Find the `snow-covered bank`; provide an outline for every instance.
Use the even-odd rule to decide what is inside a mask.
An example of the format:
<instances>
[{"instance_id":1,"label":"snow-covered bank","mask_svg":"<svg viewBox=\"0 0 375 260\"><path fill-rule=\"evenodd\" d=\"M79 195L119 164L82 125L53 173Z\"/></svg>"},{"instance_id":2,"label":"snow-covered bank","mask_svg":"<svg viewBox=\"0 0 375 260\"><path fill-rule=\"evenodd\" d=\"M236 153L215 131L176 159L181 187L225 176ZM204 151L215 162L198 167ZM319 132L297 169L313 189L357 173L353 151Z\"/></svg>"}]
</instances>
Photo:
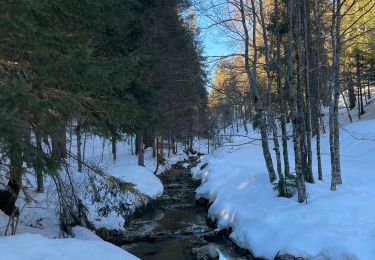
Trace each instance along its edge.
<instances>
[{"instance_id":1,"label":"snow-covered bank","mask_svg":"<svg viewBox=\"0 0 375 260\"><path fill-rule=\"evenodd\" d=\"M117 158L115 162L113 162L110 143L94 138L88 147L88 154L92 153L87 161L97 162L106 172L115 177L126 182L134 184L137 191L148 196L153 199L163 194L164 188L159 178L153 174L156 167L155 158L153 158L151 149L145 149L145 167L139 166L137 156L131 154L131 146L125 142L118 143L117 148ZM124 229L125 219L124 217L119 215L115 212L111 212L105 216L100 214L100 210L103 205L99 204L92 204L90 211L90 219L97 228L118 229ZM131 194L126 200L135 208L141 205ZM119 198L114 197L107 203L113 203ZM167 166L161 167L161 171L170 166L166 165ZM122 203L119 201L125 198L121 198L117 203ZM103 152L101 155L100 152L103 148Z\"/></svg>"},{"instance_id":2,"label":"snow-covered bank","mask_svg":"<svg viewBox=\"0 0 375 260\"><path fill-rule=\"evenodd\" d=\"M330 191L330 175L329 138L328 134L322 135L322 159L324 174L324 182L316 180L316 184L307 184L308 198L307 204L298 204L295 197L289 199L279 198L269 183L261 148L258 144L248 144L237 146L225 146L202 158L201 162L193 171L194 177L202 180L202 184L197 190L197 196L207 198L213 203L209 210L209 216L218 219L218 229L232 227L231 239L241 247L249 249L257 256L272 259L279 251L314 259L375 259L375 190L373 186L375 182L375 174L373 170L373 161L375 157L375 120L369 120L348 125L341 132L341 155L343 183L336 192ZM232 144L236 145L248 143L248 137L235 137ZM292 154L290 154L291 167L294 168ZM199 169L206 163L208 164L203 170ZM249 135L254 137L258 135L252 132ZM289 151L293 149L290 142Z\"/></svg>"},{"instance_id":3,"label":"snow-covered bank","mask_svg":"<svg viewBox=\"0 0 375 260\"><path fill-rule=\"evenodd\" d=\"M86 161L90 164L101 168L106 173L123 181L134 184L137 191L154 199L163 193L163 186L159 178L153 174L156 166L150 150L146 150L145 155L145 161L146 167L138 166L137 156L131 154L131 148L129 144L125 142L118 143L117 150L117 160L113 163L110 144L97 137L88 138L86 146ZM17 234L22 233L37 233L51 238L59 236L59 224L57 210L57 196L56 187L52 179L48 176L45 177L45 189L44 193L36 193L36 181L32 174L25 174L23 183L24 188L17 202L17 205L21 211L19 224L17 230ZM76 162L72 159L70 169L71 173L68 182L72 181L74 185L76 194L82 199L87 208L89 221L93 223L96 228L120 229L124 229L125 218L115 212L110 212L107 214L102 214L101 209L105 203L110 203L114 205L122 202L125 198L131 207L137 207L137 201L131 193L124 196L109 196L106 201L99 202L92 200L92 190L90 190L93 183L99 187L103 184L97 181L94 173L89 173L85 170L81 173L78 172ZM4 234L8 217L0 211L0 233ZM68 179L63 169L61 173L63 180ZM75 153L74 138L70 150ZM3 179L1 183L6 183L7 179ZM162 171L167 165L164 168L160 167Z\"/></svg>"},{"instance_id":4,"label":"snow-covered bank","mask_svg":"<svg viewBox=\"0 0 375 260\"><path fill-rule=\"evenodd\" d=\"M139 166L138 163L138 157L131 152L132 148L128 142L121 142L117 144L117 158L116 162L113 162L110 142L106 142L94 137L87 147L88 154L91 154L88 161L97 162L109 174L126 182L133 183L138 191L148 196L153 199L157 198L163 194L164 188L160 180L154 173L157 166L156 163L156 159L152 157L152 149L150 148L146 149L144 155L145 163L145 167ZM105 217L99 215L100 208L93 205L90 220L99 228L103 227L109 229L122 229L125 223L125 219L113 212ZM157 174L158 175L167 170L174 164L179 161L183 161L187 155L183 152L182 147L179 147L177 154L171 154L167 156L168 152L164 151L165 157L164 165L159 165ZM130 197L131 202L136 208L140 205ZM102 154L99 152L103 149ZM114 197L111 202L116 199Z\"/></svg>"},{"instance_id":5,"label":"snow-covered bank","mask_svg":"<svg viewBox=\"0 0 375 260\"><path fill-rule=\"evenodd\" d=\"M45 176L45 193L36 193L36 178L30 173L24 175L23 184L23 189L17 202L20 213L16 236L12 237L0 237L0 241L2 254L0 259L84 259L101 259L104 254L109 259L137 259L123 250L105 242L86 229L77 227L73 228L74 238L70 239L55 239L61 237L59 221L57 193L55 184L50 176ZM145 167L138 166L138 160L136 155L132 155L131 146L128 142L118 142L117 147L117 160L113 162L110 142L94 136L88 137L85 147L85 162L96 167L100 167L105 173L128 183L132 183L138 192L146 195L150 198L155 198L163 194L163 186L160 180L154 173L156 166L155 160L152 156L152 149L145 149ZM105 201L94 201L90 193L92 184L96 185L100 194L105 193L101 190L101 183L97 175L84 168L82 173L77 172L77 163L71 159L69 168L70 174L69 178L63 168L60 175L63 181L72 182L76 193L86 206L88 219L97 228L101 228L121 230L125 230L125 217L113 211L103 215L103 206L121 205L121 203L126 203L134 209L142 204L131 192L124 196L113 195L109 194ZM160 166L158 173L162 172L178 161L187 156L181 150L180 153L166 158L166 163ZM9 218L0 210L0 234L4 235ZM68 146L71 153L76 154L75 139L73 135L72 143ZM3 184L7 183L6 177L2 176L0 180ZM7 246L13 243L13 247Z\"/></svg>"},{"instance_id":6,"label":"snow-covered bank","mask_svg":"<svg viewBox=\"0 0 375 260\"><path fill-rule=\"evenodd\" d=\"M63 239L52 239L36 234L27 233L18 235L3 237L0 238L0 243L1 259L14 260L40 260L44 259L65 260L72 260L76 259L85 260L100 260L104 258L114 260L136 260L138 258L128 253L122 249L109 243L102 241L98 237L84 240L75 238Z\"/></svg>"}]
</instances>

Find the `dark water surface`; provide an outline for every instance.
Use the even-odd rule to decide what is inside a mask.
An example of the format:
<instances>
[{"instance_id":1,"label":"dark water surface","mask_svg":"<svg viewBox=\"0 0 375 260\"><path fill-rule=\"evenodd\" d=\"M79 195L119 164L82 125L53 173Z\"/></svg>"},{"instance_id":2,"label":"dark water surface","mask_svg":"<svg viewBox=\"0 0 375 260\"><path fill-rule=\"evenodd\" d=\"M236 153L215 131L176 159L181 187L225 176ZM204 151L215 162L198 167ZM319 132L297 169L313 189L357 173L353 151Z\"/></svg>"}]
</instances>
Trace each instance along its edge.
<instances>
[{"instance_id":1,"label":"dark water surface","mask_svg":"<svg viewBox=\"0 0 375 260\"><path fill-rule=\"evenodd\" d=\"M160 206L155 210L136 219L127 229L128 236L137 238L136 242L123 245L126 250L140 258L146 260L186 260L193 259L192 249L208 245L214 246L225 258L221 259L243 259L232 247L228 239L222 238L209 243L203 239L204 235L208 233L212 233L212 229L206 225L206 218L207 214L205 208L200 207L195 205L195 190L199 183L191 179L190 174L190 169L183 168L181 163L162 175L161 179L164 185L164 194L160 200Z\"/></svg>"}]
</instances>

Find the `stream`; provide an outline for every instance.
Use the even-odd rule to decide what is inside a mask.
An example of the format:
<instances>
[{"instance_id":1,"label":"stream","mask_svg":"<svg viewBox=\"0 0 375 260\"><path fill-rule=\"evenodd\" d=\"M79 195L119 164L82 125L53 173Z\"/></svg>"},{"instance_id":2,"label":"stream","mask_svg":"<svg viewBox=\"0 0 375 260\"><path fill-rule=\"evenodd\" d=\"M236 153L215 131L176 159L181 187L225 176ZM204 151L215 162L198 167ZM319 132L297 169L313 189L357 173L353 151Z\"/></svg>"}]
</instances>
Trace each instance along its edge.
<instances>
[{"instance_id":1,"label":"stream","mask_svg":"<svg viewBox=\"0 0 375 260\"><path fill-rule=\"evenodd\" d=\"M187 161L178 163L169 170L160 176L162 182L164 186L164 194L154 204L152 210L148 210L143 212L134 218L127 228L127 238L121 246L128 251L143 260L173 260L196 259L219 259L219 251L221 256L220 259L249 259L249 256L241 255L234 244L224 235L220 235L206 224L207 212L207 208L195 204L195 189L199 186L199 182L192 179L190 173L190 168L195 165L196 158L191 158Z\"/></svg>"}]
</instances>

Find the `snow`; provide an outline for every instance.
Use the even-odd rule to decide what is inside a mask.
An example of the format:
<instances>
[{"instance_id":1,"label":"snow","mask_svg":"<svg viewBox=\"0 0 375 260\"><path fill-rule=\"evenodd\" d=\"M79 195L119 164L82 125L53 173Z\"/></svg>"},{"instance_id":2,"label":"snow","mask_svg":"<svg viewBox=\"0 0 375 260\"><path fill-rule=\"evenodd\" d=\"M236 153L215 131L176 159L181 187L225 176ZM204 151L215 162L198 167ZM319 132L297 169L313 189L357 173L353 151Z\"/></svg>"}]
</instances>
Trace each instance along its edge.
<instances>
[{"instance_id":1,"label":"snow","mask_svg":"<svg viewBox=\"0 0 375 260\"><path fill-rule=\"evenodd\" d=\"M104 142L96 137L93 137L88 149L93 151L88 161L97 161L109 174L126 182L132 183L139 192L145 194L151 198L155 198L163 194L164 188L159 178L154 173L156 166L156 160L152 156L152 148L145 149L145 167L139 166L138 163L138 157L131 154L131 146L126 142L120 142L117 146L117 159L115 163L112 161L111 146L110 142ZM92 205L90 212L90 219L97 228L118 229L124 229L125 219L112 211L108 216L104 217L97 214L99 208ZM170 168L175 163L186 158L186 154L180 149L177 155L165 156L166 160L164 165L159 165L158 171L158 175ZM142 203L130 196L128 203L132 204L136 207ZM104 152L103 155L97 152L104 148Z\"/></svg>"},{"instance_id":2,"label":"snow","mask_svg":"<svg viewBox=\"0 0 375 260\"><path fill-rule=\"evenodd\" d=\"M111 151L111 145L109 141L102 140L97 137L91 137L87 150L92 152L87 161L95 162L99 162L99 165L108 173L113 176L134 184L139 192L141 192L153 198L162 195L163 191L163 187L159 179L153 174L156 167L155 159L152 156L152 149L145 149L145 167L139 166L137 156L131 154L131 146L126 142L119 142L117 145L117 160L113 162ZM101 154L102 147L105 151ZM161 167L163 171L167 166L165 168Z\"/></svg>"},{"instance_id":3,"label":"snow","mask_svg":"<svg viewBox=\"0 0 375 260\"><path fill-rule=\"evenodd\" d=\"M365 94L363 98L364 108L365 114L361 115L361 118L358 117L358 102L356 102L356 107L349 111L353 121L354 122L362 120L366 120L375 119L375 87L370 87L371 98L367 100L367 88L362 90L365 90ZM350 119L349 118L348 113L345 107L345 103L341 95L339 103L339 111L340 123L342 126L346 126L350 123ZM328 107L324 110L325 114L325 118L324 119L326 123L326 125L328 125L329 117L328 118L329 111ZM348 91L344 91L343 94L347 103L348 104L349 104L349 100Z\"/></svg>"},{"instance_id":4,"label":"snow","mask_svg":"<svg viewBox=\"0 0 375 260\"><path fill-rule=\"evenodd\" d=\"M77 239L84 240L99 241L103 241L101 238L94 234L94 232L86 228L79 226L75 226L74 228L73 226L74 238Z\"/></svg>"},{"instance_id":5,"label":"snow","mask_svg":"<svg viewBox=\"0 0 375 260\"><path fill-rule=\"evenodd\" d=\"M2 253L0 259L53 259L57 260L64 259L100 259L104 256L108 259L138 259L125 251L104 241L85 227L73 227L74 238L64 239L55 239L61 236L57 211L57 201L55 185L50 177L45 176L45 193L35 193L36 181L32 174L26 174L23 181L24 187L16 204L21 212L17 229L17 235L10 237L0 237L0 249ZM127 141L119 142L117 146L117 160L113 162L110 142L96 136L88 136L86 146L85 161L102 169L109 175L133 184L138 192L146 195L151 198L155 198L163 194L163 186L160 180L154 173L156 167L155 158L153 158L151 149L145 149L145 167L139 166L137 156L131 154L131 146ZM121 230L125 231L125 217L112 212L106 216L100 216L99 209L103 206L93 202L85 196L88 189L88 172L78 173L76 161L70 161L71 180L75 184L76 192L88 208L88 218L96 228L103 228ZM159 167L158 174L164 171L180 160L187 157L180 148L180 153L166 158L166 164ZM4 235L9 218L0 210L0 234ZM134 209L142 204L130 192L125 199ZM73 139L69 149L72 153L76 153L75 138L73 134ZM111 197L111 203L122 202L122 197ZM6 177L0 174L0 183L7 183ZM66 179L66 174L62 170L61 176Z\"/></svg>"},{"instance_id":6,"label":"snow","mask_svg":"<svg viewBox=\"0 0 375 260\"><path fill-rule=\"evenodd\" d=\"M231 239L240 246L251 250L256 256L271 259L276 255L278 251L312 259L375 259L375 190L373 186L375 182L375 174L373 170L375 154L375 120L366 120L347 125L341 131L341 159L343 184L338 187L336 192L330 191L330 174L329 137L328 133L323 135L321 139L323 171L324 181L317 181L317 169L314 168L316 184L307 184L308 199L306 204L298 204L295 196L291 198L279 198L269 182L263 157L261 147L258 143L248 144L249 138L237 136L233 138L233 142L216 150L211 154L204 156L198 166L193 169L194 177L202 180L202 184L197 190L197 197L203 197L209 199L213 203L209 210L209 217L218 219L218 229L232 227ZM292 169L294 168L294 157L290 154L290 161ZM249 136L258 138L258 133L250 132ZM289 143L289 152L293 149L292 143ZM205 163L209 163L204 169L200 169Z\"/></svg>"},{"instance_id":7,"label":"snow","mask_svg":"<svg viewBox=\"0 0 375 260\"><path fill-rule=\"evenodd\" d=\"M12 236L0 237L0 245L1 259L14 260L21 260L25 259L32 260L47 260L51 259L58 260L70 260L74 259L87 260L100 260L104 258L114 260L136 260L138 258L130 254L118 247L106 242L98 240L83 240L74 238L64 239L52 239L36 234L26 233Z\"/></svg>"},{"instance_id":8,"label":"snow","mask_svg":"<svg viewBox=\"0 0 375 260\"><path fill-rule=\"evenodd\" d=\"M188 163L183 163L182 167L185 168L187 168L191 165Z\"/></svg>"},{"instance_id":9,"label":"snow","mask_svg":"<svg viewBox=\"0 0 375 260\"><path fill-rule=\"evenodd\" d=\"M278 197L268 179L261 148L258 142L249 143L249 137L259 138L258 132L250 132L247 137L242 133L224 146L203 157L199 165L193 169L194 177L202 180L202 184L197 190L197 197L207 198L213 203L209 210L209 216L218 219L218 229L232 228L231 239L240 246L249 249L257 256L272 259L279 251L313 259L375 259L375 197L373 163L375 156L375 119L375 101L365 107L366 113L361 117L368 120L349 124L345 108L340 109L341 133L341 154L342 172L344 184L339 186L336 192L330 191L329 135L324 133L321 140L324 181L311 185L307 183L308 199L307 204L298 204L295 197L288 199ZM29 173L25 178L25 188L17 203L21 213L16 236L0 237L0 250L2 259L100 259L104 256L109 259L138 259L125 251L102 240L90 231L82 227L73 227L75 238L59 239L59 224L56 209L55 187L51 179L47 177L45 181L45 193L35 193L35 181ZM111 143L95 136L87 137L86 160L102 168L110 175L133 184L137 190L151 198L155 198L163 194L163 186L158 177L154 175L156 164L150 148L145 150L145 167L138 166L137 156L131 154L130 144L125 141L118 143L116 163L112 160ZM99 206L84 199L88 206L90 219L97 228L119 229L124 230L125 218L113 212L104 217L98 214ZM85 173L78 173L74 162L71 161L74 180L77 184L79 196L83 196L86 189L84 185ZM180 148L181 153L166 158L166 164L159 167L158 174L166 170L175 163L187 157ZM0 233L4 234L9 218L0 211ZM195 140L199 151L206 151L206 140ZM128 202L136 207L141 204L130 195ZM355 108L351 113L354 121L358 121ZM74 135L70 150L75 154ZM290 162L293 170L294 158L290 153ZM6 179L0 176L0 183L7 183ZM292 143L289 143L289 151L293 150ZM190 164L184 163L183 167L187 168ZM318 172L314 162L314 173ZM207 167L200 169L207 162Z\"/></svg>"},{"instance_id":10,"label":"snow","mask_svg":"<svg viewBox=\"0 0 375 260\"><path fill-rule=\"evenodd\" d=\"M86 145L85 160L91 164L100 167L108 174L129 183L134 184L137 191L151 198L155 198L162 195L164 188L159 178L153 174L156 168L155 158L152 157L152 151L150 148L145 150L145 167L139 166L137 156L131 154L131 146L126 140L117 144L117 160L113 162L110 142L96 136L88 136ZM56 211L57 202L55 186L51 178L45 177L45 191L43 194L35 192L36 183L35 177L28 173L24 179L24 192L21 193L21 197L17 202L21 212L18 228L18 233L38 233L50 238L59 237L59 226L58 217ZM72 178L76 185L77 192L84 201L89 210L88 215L90 221L94 224L96 228L102 228L124 230L125 218L112 211L106 216L100 216L99 209L103 206L93 202L89 199L85 198L88 187L88 183L87 179L89 175L86 171L82 173L77 172L77 167L76 162L71 161ZM175 163L186 158L186 154L179 148L179 153L166 158L166 163L159 166L158 174L166 170ZM6 215L0 212L0 233L4 234L8 219ZM135 208L142 204L135 197L130 194L127 198L128 202ZM75 136L73 135L72 145L68 145L72 153L76 153ZM0 183L7 183L7 179L0 175ZM112 198L112 203L120 202L122 198ZM29 202L26 197L33 198Z\"/></svg>"},{"instance_id":11,"label":"snow","mask_svg":"<svg viewBox=\"0 0 375 260\"><path fill-rule=\"evenodd\" d=\"M147 169L143 167L139 167L138 165L133 165L125 169L128 170L120 175L123 179L136 185L137 190L150 196L154 198L163 194L163 186L158 177L157 177L151 172ZM117 171L114 171L112 175L117 176ZM123 169L120 170L123 171Z\"/></svg>"}]
</instances>

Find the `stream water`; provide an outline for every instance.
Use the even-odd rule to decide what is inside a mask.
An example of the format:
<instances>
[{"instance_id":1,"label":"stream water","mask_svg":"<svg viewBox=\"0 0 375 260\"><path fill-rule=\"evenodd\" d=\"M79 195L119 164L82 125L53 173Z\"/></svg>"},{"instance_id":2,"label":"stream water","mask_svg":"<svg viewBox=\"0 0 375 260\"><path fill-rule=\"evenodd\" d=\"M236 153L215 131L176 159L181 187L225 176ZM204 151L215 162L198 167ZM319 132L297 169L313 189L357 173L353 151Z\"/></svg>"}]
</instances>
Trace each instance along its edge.
<instances>
[{"instance_id":1,"label":"stream water","mask_svg":"<svg viewBox=\"0 0 375 260\"><path fill-rule=\"evenodd\" d=\"M127 228L127 238L122 247L143 260L173 260L196 259L213 259L214 255L218 252L225 257L220 259L249 259L248 257L242 256L236 250L234 244L229 241L225 236L217 236L215 232L206 223L207 212L205 208L197 206L195 202L195 190L199 184L190 177L190 167L184 168L182 162L177 164L170 170L161 176L165 191L163 196L157 201L156 206L153 210L136 218ZM204 252L203 248L210 252L211 257L206 257L205 253L197 255L197 251ZM190 159L189 163L194 164L194 159ZM195 254L191 253L195 250Z\"/></svg>"}]
</instances>

